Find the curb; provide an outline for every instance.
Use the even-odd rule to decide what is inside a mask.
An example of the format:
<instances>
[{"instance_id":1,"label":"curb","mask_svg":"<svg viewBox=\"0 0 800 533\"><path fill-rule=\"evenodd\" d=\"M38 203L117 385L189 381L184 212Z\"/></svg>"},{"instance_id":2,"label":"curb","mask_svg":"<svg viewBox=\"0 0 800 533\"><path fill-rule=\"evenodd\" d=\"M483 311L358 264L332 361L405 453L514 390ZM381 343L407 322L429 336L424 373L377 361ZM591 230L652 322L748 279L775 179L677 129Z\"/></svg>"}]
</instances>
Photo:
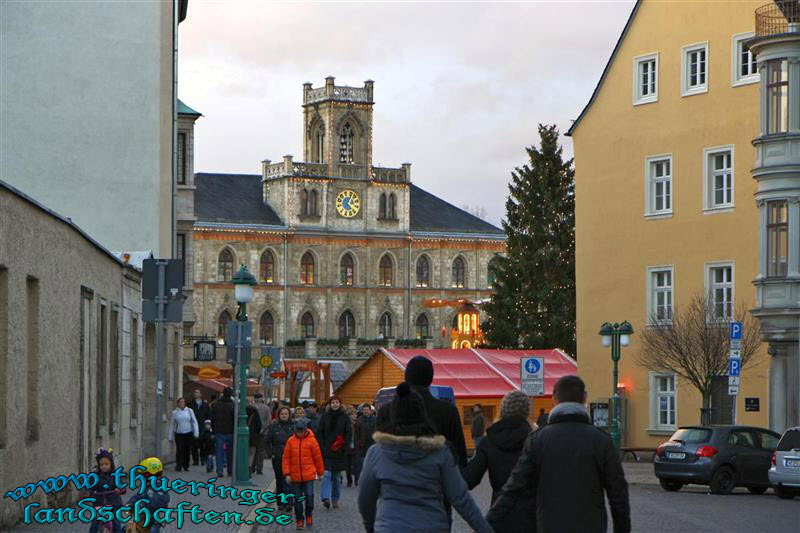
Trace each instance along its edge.
<instances>
[{"instance_id":1,"label":"curb","mask_svg":"<svg viewBox=\"0 0 800 533\"><path fill-rule=\"evenodd\" d=\"M256 514L257 510L267 506L267 503L262 501L255 505L249 514L246 516L245 521L252 521L252 524L241 524L237 532L238 533L256 533L261 524L256 523ZM274 492L276 486L276 482L274 479L267 488L266 490L270 492Z\"/></svg>"}]
</instances>

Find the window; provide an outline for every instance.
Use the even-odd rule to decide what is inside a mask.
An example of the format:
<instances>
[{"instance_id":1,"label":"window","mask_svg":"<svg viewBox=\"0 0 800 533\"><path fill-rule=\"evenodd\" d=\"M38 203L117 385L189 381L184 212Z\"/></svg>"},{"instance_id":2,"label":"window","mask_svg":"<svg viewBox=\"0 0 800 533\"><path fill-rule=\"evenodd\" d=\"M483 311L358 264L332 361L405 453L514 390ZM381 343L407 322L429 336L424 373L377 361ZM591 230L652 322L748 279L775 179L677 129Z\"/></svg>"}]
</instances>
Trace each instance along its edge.
<instances>
[{"instance_id":1,"label":"window","mask_svg":"<svg viewBox=\"0 0 800 533\"><path fill-rule=\"evenodd\" d=\"M338 323L339 329L339 338L351 338L355 337L355 321L353 316L351 312L347 310L340 315Z\"/></svg>"},{"instance_id":2,"label":"window","mask_svg":"<svg viewBox=\"0 0 800 533\"><path fill-rule=\"evenodd\" d=\"M130 395L130 408L131 426L135 426L134 421L138 421L139 415L139 357L138 353L139 341L139 334L138 319L132 316L131 320L130 343L130 383L129 387Z\"/></svg>"},{"instance_id":3,"label":"window","mask_svg":"<svg viewBox=\"0 0 800 533\"><path fill-rule=\"evenodd\" d=\"M755 448L757 447L754 440L752 433L750 431L742 430L733 430L729 435L728 440L728 444L736 447Z\"/></svg>"},{"instance_id":4,"label":"window","mask_svg":"<svg viewBox=\"0 0 800 533\"><path fill-rule=\"evenodd\" d=\"M186 169L186 133L177 133L177 184L184 185L186 184L186 178L187 174Z\"/></svg>"},{"instance_id":5,"label":"window","mask_svg":"<svg viewBox=\"0 0 800 533\"><path fill-rule=\"evenodd\" d=\"M318 216L318 195L317 190L313 189L309 192L308 201L309 203L307 211L309 216Z\"/></svg>"},{"instance_id":6,"label":"window","mask_svg":"<svg viewBox=\"0 0 800 533\"><path fill-rule=\"evenodd\" d=\"M660 373L650 373L651 429L658 430L674 430L676 426L676 400L675 375L670 373L658 374Z\"/></svg>"},{"instance_id":7,"label":"window","mask_svg":"<svg viewBox=\"0 0 800 533\"><path fill-rule=\"evenodd\" d=\"M418 315L415 322L416 336L419 339L426 338L430 336L429 325L429 321L425 313Z\"/></svg>"},{"instance_id":8,"label":"window","mask_svg":"<svg viewBox=\"0 0 800 533\"><path fill-rule=\"evenodd\" d=\"M26 432L26 443L37 442L40 436L40 388L43 384L43 377L41 373L40 337L41 331L40 300L40 284L37 278L28 276L26 282L26 349L27 370L26 403L27 409ZM101 379L105 382L107 376L103 375ZM100 398L105 399L105 390ZM103 307L103 318L105 318L105 307ZM9 379L6 375L2 379ZM105 351L100 352L105 356Z\"/></svg>"},{"instance_id":9,"label":"window","mask_svg":"<svg viewBox=\"0 0 800 533\"><path fill-rule=\"evenodd\" d=\"M345 123L340 132L340 155L339 162L351 164L353 163L353 143L354 137L352 129L349 123Z\"/></svg>"},{"instance_id":10,"label":"window","mask_svg":"<svg viewBox=\"0 0 800 533\"><path fill-rule=\"evenodd\" d=\"M452 266L452 287L457 288L465 288L465 283L466 269L465 262L463 258L459 256L453 261Z\"/></svg>"},{"instance_id":11,"label":"window","mask_svg":"<svg viewBox=\"0 0 800 533\"><path fill-rule=\"evenodd\" d=\"M707 92L708 88L707 79L708 68L707 70L708 43L702 43L684 47L682 48L682 96Z\"/></svg>"},{"instance_id":12,"label":"window","mask_svg":"<svg viewBox=\"0 0 800 533\"><path fill-rule=\"evenodd\" d=\"M107 390L107 377L106 375L108 366L107 361L108 354L107 321L107 307L104 303L100 303L100 308L97 339L97 344L96 391L97 418L96 422L98 426L97 431L100 434L100 427L107 423L106 415L107 411L107 404L106 400Z\"/></svg>"},{"instance_id":13,"label":"window","mask_svg":"<svg viewBox=\"0 0 800 533\"><path fill-rule=\"evenodd\" d=\"M324 139L325 135L324 128L321 124L316 133L316 162L320 163L324 163Z\"/></svg>"},{"instance_id":14,"label":"window","mask_svg":"<svg viewBox=\"0 0 800 533\"><path fill-rule=\"evenodd\" d=\"M649 268L649 323L654 324L668 323L672 321L673 306L673 271L671 267Z\"/></svg>"},{"instance_id":15,"label":"window","mask_svg":"<svg viewBox=\"0 0 800 533\"><path fill-rule=\"evenodd\" d=\"M182 233L176 233L176 258L183 261L182 268L183 269L182 274L183 285L186 286L186 270L187 272L186 263L186 235Z\"/></svg>"},{"instance_id":16,"label":"window","mask_svg":"<svg viewBox=\"0 0 800 533\"><path fill-rule=\"evenodd\" d=\"M496 280L496 274L500 266L500 262L498 258L494 256L489 262L487 268L487 284L489 288L493 288L495 284Z\"/></svg>"},{"instance_id":17,"label":"window","mask_svg":"<svg viewBox=\"0 0 800 533\"><path fill-rule=\"evenodd\" d=\"M649 103L657 101L658 97L658 82L657 78L658 66L658 53L634 58L634 72L633 76L634 80L634 90L633 104L636 105Z\"/></svg>"},{"instance_id":18,"label":"window","mask_svg":"<svg viewBox=\"0 0 800 533\"><path fill-rule=\"evenodd\" d=\"M788 88L788 62L785 60L772 60L767 62L767 134L787 132L788 128Z\"/></svg>"},{"instance_id":19,"label":"window","mask_svg":"<svg viewBox=\"0 0 800 533\"><path fill-rule=\"evenodd\" d=\"M382 315L379 321L379 335L383 338L388 338L392 337L392 322L391 317L388 312Z\"/></svg>"},{"instance_id":20,"label":"window","mask_svg":"<svg viewBox=\"0 0 800 533\"><path fill-rule=\"evenodd\" d=\"M218 282L229 282L233 276L233 269L234 259L233 254L229 248L225 248L220 252L218 260Z\"/></svg>"},{"instance_id":21,"label":"window","mask_svg":"<svg viewBox=\"0 0 800 533\"><path fill-rule=\"evenodd\" d=\"M759 82L759 76L756 59L754 55L745 45L745 41L753 37L754 33L751 32L747 33L734 35L732 39L732 85L736 86Z\"/></svg>"},{"instance_id":22,"label":"window","mask_svg":"<svg viewBox=\"0 0 800 533\"><path fill-rule=\"evenodd\" d=\"M354 282L354 260L352 255L348 252L340 259L340 284L346 286L353 286Z\"/></svg>"},{"instance_id":23,"label":"window","mask_svg":"<svg viewBox=\"0 0 800 533\"><path fill-rule=\"evenodd\" d=\"M218 327L217 340L218 344L223 345L225 344L225 341L228 324L232 319L230 312L225 309L220 315L218 319Z\"/></svg>"},{"instance_id":24,"label":"window","mask_svg":"<svg viewBox=\"0 0 800 533\"><path fill-rule=\"evenodd\" d=\"M655 216L672 214L672 192L671 185L672 181L671 166L672 160L671 156L659 156L646 159L647 163L646 169L647 175L647 186L646 190L647 196L646 215L651 215Z\"/></svg>"},{"instance_id":25,"label":"window","mask_svg":"<svg viewBox=\"0 0 800 533\"><path fill-rule=\"evenodd\" d=\"M307 251L301 258L300 281L300 285L314 285L315 281L315 263L314 258L311 252Z\"/></svg>"},{"instance_id":26,"label":"window","mask_svg":"<svg viewBox=\"0 0 800 533\"><path fill-rule=\"evenodd\" d=\"M314 321L313 317L310 312L306 312L301 318L301 334L305 337L314 337L315 333Z\"/></svg>"},{"instance_id":27,"label":"window","mask_svg":"<svg viewBox=\"0 0 800 533\"><path fill-rule=\"evenodd\" d=\"M396 195L393 193L391 193L388 198L387 218L391 220L397 220L396 213Z\"/></svg>"},{"instance_id":28,"label":"window","mask_svg":"<svg viewBox=\"0 0 800 533\"><path fill-rule=\"evenodd\" d=\"M268 345L274 344L274 322L272 314L266 310L261 316L259 323L259 332L261 344Z\"/></svg>"},{"instance_id":29,"label":"window","mask_svg":"<svg viewBox=\"0 0 800 533\"><path fill-rule=\"evenodd\" d=\"M301 213L300 211L301 216L309 216L309 192L304 188L301 192Z\"/></svg>"},{"instance_id":30,"label":"window","mask_svg":"<svg viewBox=\"0 0 800 533\"><path fill-rule=\"evenodd\" d=\"M771 451L775 451L777 447L780 438L773 434L766 431L760 430L751 430L759 445L761 449Z\"/></svg>"},{"instance_id":31,"label":"window","mask_svg":"<svg viewBox=\"0 0 800 533\"><path fill-rule=\"evenodd\" d=\"M430 265L428 259L424 254L417 259L416 266L416 287L428 287L430 283Z\"/></svg>"},{"instance_id":32,"label":"window","mask_svg":"<svg viewBox=\"0 0 800 533\"><path fill-rule=\"evenodd\" d=\"M382 220L387 218L387 195L384 193L382 193L379 198L378 219Z\"/></svg>"},{"instance_id":33,"label":"window","mask_svg":"<svg viewBox=\"0 0 800 533\"><path fill-rule=\"evenodd\" d=\"M274 283L275 279L275 261L273 253L269 250L265 250L261 255L259 272L261 281L267 283Z\"/></svg>"},{"instance_id":34,"label":"window","mask_svg":"<svg viewBox=\"0 0 800 533\"><path fill-rule=\"evenodd\" d=\"M119 410L120 406L119 395L120 371L120 354L119 345L120 339L119 332L120 325L119 318L120 314L118 306L114 306L111 311L110 318L110 360L109 393L110 403L109 416L109 432L112 433L118 429L119 421Z\"/></svg>"},{"instance_id":35,"label":"window","mask_svg":"<svg viewBox=\"0 0 800 533\"><path fill-rule=\"evenodd\" d=\"M768 262L767 269L767 273L768 277L785 277L787 273L788 229L787 206L787 200L780 200L767 202L767 258Z\"/></svg>"},{"instance_id":36,"label":"window","mask_svg":"<svg viewBox=\"0 0 800 533\"><path fill-rule=\"evenodd\" d=\"M378 284L381 286L391 287L393 283L393 263L391 258L388 254L384 254L380 260L379 265L379 275Z\"/></svg>"},{"instance_id":37,"label":"window","mask_svg":"<svg viewBox=\"0 0 800 533\"><path fill-rule=\"evenodd\" d=\"M714 209L729 208L733 206L734 177L733 162L733 146L728 146L704 150L705 158L705 209L710 210Z\"/></svg>"},{"instance_id":38,"label":"window","mask_svg":"<svg viewBox=\"0 0 800 533\"><path fill-rule=\"evenodd\" d=\"M718 320L725 319L729 319L733 317L734 286L733 281L733 264L725 265L712 265L708 266L708 289L714 314L713 318Z\"/></svg>"}]
</instances>

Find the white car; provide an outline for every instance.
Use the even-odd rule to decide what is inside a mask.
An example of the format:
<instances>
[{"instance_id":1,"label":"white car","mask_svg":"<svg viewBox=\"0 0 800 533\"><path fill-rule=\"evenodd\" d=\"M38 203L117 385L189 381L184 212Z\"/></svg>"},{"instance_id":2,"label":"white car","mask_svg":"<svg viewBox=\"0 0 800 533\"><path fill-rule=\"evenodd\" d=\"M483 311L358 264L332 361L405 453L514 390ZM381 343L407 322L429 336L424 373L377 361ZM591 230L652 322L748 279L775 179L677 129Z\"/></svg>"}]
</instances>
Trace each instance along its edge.
<instances>
[{"instance_id":1,"label":"white car","mask_svg":"<svg viewBox=\"0 0 800 533\"><path fill-rule=\"evenodd\" d=\"M796 495L800 495L800 427L793 427L786 430L780 440L775 451L772 456L772 465L768 473L769 481L779 498L791 499Z\"/></svg>"}]
</instances>

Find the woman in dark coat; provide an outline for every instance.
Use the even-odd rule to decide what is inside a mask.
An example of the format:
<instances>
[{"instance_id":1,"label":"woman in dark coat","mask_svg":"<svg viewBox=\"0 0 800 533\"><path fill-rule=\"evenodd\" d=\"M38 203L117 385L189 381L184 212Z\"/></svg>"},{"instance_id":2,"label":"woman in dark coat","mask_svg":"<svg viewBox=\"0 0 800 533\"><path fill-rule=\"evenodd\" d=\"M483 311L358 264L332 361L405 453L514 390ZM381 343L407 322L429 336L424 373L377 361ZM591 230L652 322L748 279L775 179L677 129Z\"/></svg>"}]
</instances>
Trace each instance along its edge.
<instances>
[{"instance_id":1,"label":"woman in dark coat","mask_svg":"<svg viewBox=\"0 0 800 533\"><path fill-rule=\"evenodd\" d=\"M322 452L325 471L321 491L321 499L326 509L330 508L331 503L334 508L338 508L338 501L340 497L341 473L347 469L347 448L352 439L352 429L350 420L342 406L341 401L338 397L332 396L329 401L329 407L319 420L316 435Z\"/></svg>"},{"instance_id":2,"label":"woman in dark coat","mask_svg":"<svg viewBox=\"0 0 800 533\"><path fill-rule=\"evenodd\" d=\"M277 409L277 418L269 426L266 431L265 440L266 455L272 462L276 487L278 493L291 493L291 487L285 481L284 476L289 474L284 474L282 470L282 461L286 443L293 433L293 422L291 419L291 411L289 407L282 406ZM292 504L277 503L279 510L291 510Z\"/></svg>"},{"instance_id":3,"label":"woman in dark coat","mask_svg":"<svg viewBox=\"0 0 800 533\"><path fill-rule=\"evenodd\" d=\"M501 419L492 425L486 432L486 436L478 445L474 455L462 473L470 489L480 484L484 474L488 468L490 482L492 489L492 504L496 501L503 486L514 468L521 453L526 439L532 429L527 419L530 413L530 404L528 396L519 391L511 391L505 395L501 403ZM536 522L535 494L531 491L516 501L515 507L502 524L494 528L497 533L520 533L535 532Z\"/></svg>"},{"instance_id":4,"label":"woman in dark coat","mask_svg":"<svg viewBox=\"0 0 800 533\"><path fill-rule=\"evenodd\" d=\"M261 433L262 425L260 416L257 410L251 404L246 407L247 422L249 433L249 450L248 463L250 465L250 474L254 473L256 469L254 462L254 460L259 440L262 438Z\"/></svg>"}]
</instances>

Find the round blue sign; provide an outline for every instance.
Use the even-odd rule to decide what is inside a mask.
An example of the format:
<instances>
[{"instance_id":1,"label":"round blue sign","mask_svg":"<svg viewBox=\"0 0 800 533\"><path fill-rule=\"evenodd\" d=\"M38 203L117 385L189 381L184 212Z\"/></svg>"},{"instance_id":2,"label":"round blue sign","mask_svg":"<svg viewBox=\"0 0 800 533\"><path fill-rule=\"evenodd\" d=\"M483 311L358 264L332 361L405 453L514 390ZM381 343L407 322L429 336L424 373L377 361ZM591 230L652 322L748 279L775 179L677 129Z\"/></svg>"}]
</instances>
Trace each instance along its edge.
<instances>
[{"instance_id":1,"label":"round blue sign","mask_svg":"<svg viewBox=\"0 0 800 533\"><path fill-rule=\"evenodd\" d=\"M529 359L525 364L525 368L527 372L531 374L537 374L540 370L540 362L536 359Z\"/></svg>"}]
</instances>

